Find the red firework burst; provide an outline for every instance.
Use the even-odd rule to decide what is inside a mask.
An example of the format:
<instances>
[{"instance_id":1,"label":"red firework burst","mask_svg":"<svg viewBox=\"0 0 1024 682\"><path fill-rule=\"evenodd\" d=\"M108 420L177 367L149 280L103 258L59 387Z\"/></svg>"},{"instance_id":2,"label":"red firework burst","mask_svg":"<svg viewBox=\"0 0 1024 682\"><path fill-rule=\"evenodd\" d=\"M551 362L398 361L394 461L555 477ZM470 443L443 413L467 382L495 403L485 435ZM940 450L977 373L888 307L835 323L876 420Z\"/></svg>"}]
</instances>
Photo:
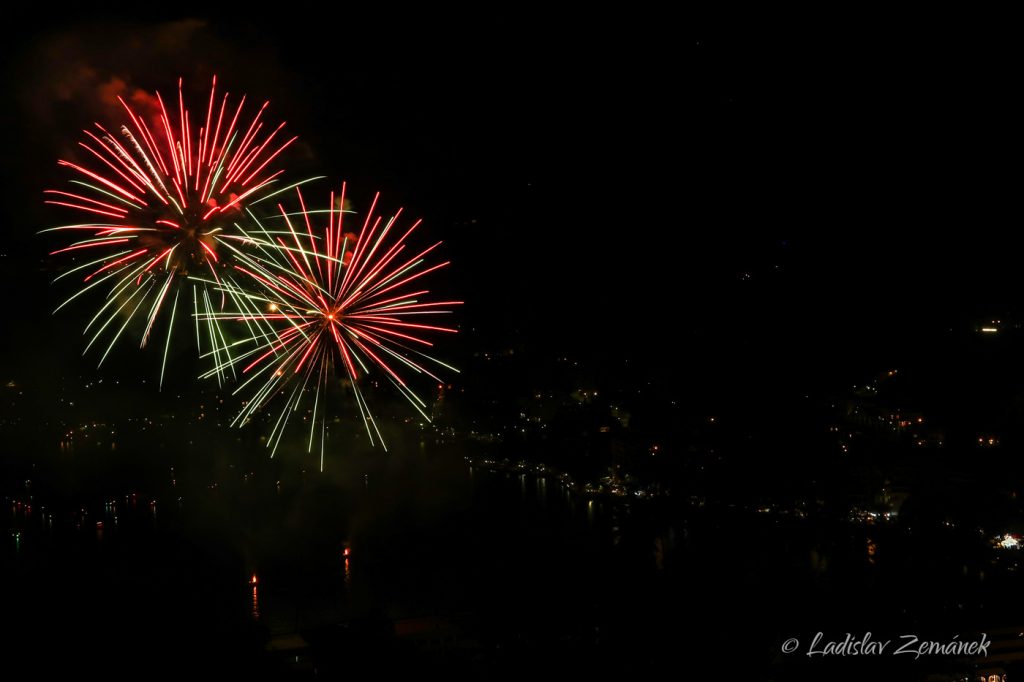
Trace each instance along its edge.
<instances>
[{"instance_id":1,"label":"red firework burst","mask_svg":"<svg viewBox=\"0 0 1024 682\"><path fill-rule=\"evenodd\" d=\"M268 186L283 172L268 170L271 163L297 138L279 139L284 122L268 133L263 118L266 102L249 122L241 123L246 97L231 106L227 92L218 99L216 76L204 112L196 123L185 105L182 83L179 79L177 111L170 110L159 93L142 108L134 108L119 96L127 118L115 133L98 122L79 144L87 159L80 163L62 159L58 164L74 172L70 190L47 190L47 203L76 210L85 216L86 222L46 230L78 235L78 240L51 253L95 254L99 257L69 271L82 273L84 286L60 307L93 287L106 283L107 301L85 330L98 326L89 346L124 312L130 320L146 303L150 303L141 345L145 344L176 279L207 270L217 282L224 240L230 238L231 221L246 204L266 195ZM208 304L208 294L193 289L194 305ZM104 358L128 323L118 328ZM180 291L174 288L175 302Z\"/></svg>"},{"instance_id":2,"label":"red firework burst","mask_svg":"<svg viewBox=\"0 0 1024 682\"><path fill-rule=\"evenodd\" d=\"M227 362L242 366L242 374L252 376L240 386L239 392L260 378L264 380L235 422L242 423L278 394L289 395L268 442L275 450L290 414L298 409L306 393L312 393L310 450L320 429L321 467L326 428L326 414L320 395L340 366L351 387L371 441L382 439L359 387L362 376L376 368L426 418L425 405L402 375L412 372L441 381L428 366L432 364L454 369L423 351L434 345L428 336L438 332L455 333L455 328L415 321L423 318L447 314L462 301L434 301L421 283L423 277L450 264L446 261L429 266L427 258L442 242L410 255L407 239L422 222L418 220L403 231L397 227L402 209L386 220L375 214L379 193L374 199L357 236L343 231L345 185L336 204L333 192L328 210L310 211L298 191L300 211L290 214L279 206L283 229L272 231L262 226L246 235L254 248L236 251L235 270L255 284L256 294L237 285L241 277L225 287L239 311L213 317L244 322L251 333L251 349ZM316 215L327 215L326 229L314 229L313 222Z\"/></svg>"}]
</instances>

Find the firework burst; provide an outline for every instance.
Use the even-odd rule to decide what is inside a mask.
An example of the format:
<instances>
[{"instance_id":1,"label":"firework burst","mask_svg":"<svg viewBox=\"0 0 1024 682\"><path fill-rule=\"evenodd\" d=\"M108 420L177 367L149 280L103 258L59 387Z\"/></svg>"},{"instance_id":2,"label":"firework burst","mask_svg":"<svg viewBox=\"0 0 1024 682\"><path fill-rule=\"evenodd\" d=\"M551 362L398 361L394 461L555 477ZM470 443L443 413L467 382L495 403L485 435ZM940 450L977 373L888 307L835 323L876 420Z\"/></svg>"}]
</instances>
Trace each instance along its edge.
<instances>
[{"instance_id":1,"label":"firework burst","mask_svg":"<svg viewBox=\"0 0 1024 682\"><path fill-rule=\"evenodd\" d=\"M219 96L214 76L208 101L197 121L186 107L180 79L176 107L168 107L159 93L134 108L119 96L126 117L118 129L109 129L97 122L79 143L85 160L79 163L61 159L58 164L73 172L70 189L46 191L47 203L73 210L84 216L86 221L45 230L75 236L73 243L53 251L51 255L66 254L85 260L60 276L81 275L82 285L57 311L95 287L106 293L105 300L84 330L90 337L86 352L103 337L110 340L100 360L101 365L132 320L144 320L140 344L145 347L160 316L168 316L161 375L162 384L176 314L196 319L196 344L210 348L219 362L228 345L212 314L223 302L212 301L209 286L195 284L198 272L216 282L232 272L223 259L233 253L223 245L237 235L227 234L230 223L249 205L270 195L269 189L283 171L271 172L270 165L296 138L282 139L283 123L272 129L263 120L266 102L247 124L243 119L245 96L234 106L227 93ZM207 329L199 329L200 310L206 311ZM189 310L188 314L177 313L180 297ZM194 282L192 287L181 286L186 279Z\"/></svg>"},{"instance_id":2,"label":"firework burst","mask_svg":"<svg viewBox=\"0 0 1024 682\"><path fill-rule=\"evenodd\" d=\"M237 353L209 373L224 372L226 364L238 368L244 380L235 392L251 392L251 397L233 423L241 425L278 396L283 404L267 443L274 454L291 415L304 408L310 426L307 449L311 451L319 443L321 471L328 432L328 408L324 405L327 386L344 380L350 388L371 443L384 442L360 386L369 373L386 378L427 421L426 405L405 377L418 374L441 382L431 368L455 369L428 354L431 334L456 332L455 328L423 323L448 314L460 301L432 301L421 279L449 263L429 264L428 258L441 242L418 252L409 247L407 240L421 221L400 230L401 209L387 220L375 214L379 194L375 197L357 235L345 232L344 183L339 198L331 194L329 209L307 210L301 191L297 190L299 210L290 214L280 204L273 231L251 214L253 227L246 233L246 248L228 244L235 255L235 279L220 278L219 290L229 296L235 311L209 315L219 322L229 320L246 325L249 338L235 345ZM326 228L313 227L326 218Z\"/></svg>"}]
</instances>

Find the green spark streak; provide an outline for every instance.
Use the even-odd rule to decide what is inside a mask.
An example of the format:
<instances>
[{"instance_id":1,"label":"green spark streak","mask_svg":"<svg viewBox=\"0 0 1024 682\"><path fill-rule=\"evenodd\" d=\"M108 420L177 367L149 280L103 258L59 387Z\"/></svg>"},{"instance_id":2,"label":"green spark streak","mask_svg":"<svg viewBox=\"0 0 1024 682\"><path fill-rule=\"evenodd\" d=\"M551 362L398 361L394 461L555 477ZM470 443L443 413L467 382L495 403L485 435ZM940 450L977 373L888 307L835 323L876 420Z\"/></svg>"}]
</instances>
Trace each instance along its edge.
<instances>
[{"instance_id":1,"label":"green spark streak","mask_svg":"<svg viewBox=\"0 0 1024 682\"><path fill-rule=\"evenodd\" d=\"M395 217L390 217L381 232L376 238L373 244L368 252L359 256L360 264L353 276L362 276L362 271L366 264L371 262L376 251L387 235L395 221Z\"/></svg>"},{"instance_id":2,"label":"green spark streak","mask_svg":"<svg viewBox=\"0 0 1024 682\"><path fill-rule=\"evenodd\" d=\"M127 239L132 239L137 238L133 235L113 235L96 238L80 240L73 243L72 247L82 246L89 244L94 244L99 245L109 243L120 243L120 240Z\"/></svg>"},{"instance_id":3,"label":"green spark streak","mask_svg":"<svg viewBox=\"0 0 1024 682\"><path fill-rule=\"evenodd\" d=\"M139 300L135 307L129 315L112 340L106 351L97 366L97 370L103 363L120 336L131 321L144 300L146 296L142 296ZM152 287L152 282L147 289L146 294Z\"/></svg>"},{"instance_id":4,"label":"green spark streak","mask_svg":"<svg viewBox=\"0 0 1024 682\"><path fill-rule=\"evenodd\" d=\"M143 287L139 287L111 314L107 320L96 332L83 351L82 355L84 356L95 342L109 325L116 320L117 316L139 293L144 291ZM140 303L145 299L145 295L140 299ZM93 318L93 322L98 317L99 313ZM148 293L149 286L144 290ZM87 332L89 327L85 327ZM129 321L132 315L129 315ZM134 309L132 314L134 316ZM113 302L115 299L111 299Z\"/></svg>"},{"instance_id":5,"label":"green spark streak","mask_svg":"<svg viewBox=\"0 0 1024 682\"><path fill-rule=\"evenodd\" d=\"M168 331L164 350L160 377L159 388L162 392L162 387L164 379L169 349L177 306L180 293L180 287L176 292L174 302L171 311L171 318L168 327Z\"/></svg>"},{"instance_id":6,"label":"green spark streak","mask_svg":"<svg viewBox=\"0 0 1024 682\"><path fill-rule=\"evenodd\" d=\"M431 421L421 407L426 407L426 403L421 400L418 396L409 389L396 381L389 374L388 378L404 396L407 400L424 418L427 422Z\"/></svg>"},{"instance_id":7,"label":"green spark streak","mask_svg":"<svg viewBox=\"0 0 1024 682\"><path fill-rule=\"evenodd\" d=\"M315 176L300 181L282 188L270 194L264 196L257 200L250 202L250 205L255 205L281 194L287 191L308 183L325 178L327 176ZM321 213L325 213L328 211L315 211Z\"/></svg>"},{"instance_id":8,"label":"green spark streak","mask_svg":"<svg viewBox=\"0 0 1024 682\"><path fill-rule=\"evenodd\" d=\"M133 202L117 194L101 188L100 187L81 180L74 179L69 181L70 183L88 188L96 192L104 195L125 205L135 209L142 210L144 206Z\"/></svg>"},{"instance_id":9,"label":"green spark streak","mask_svg":"<svg viewBox=\"0 0 1024 682\"><path fill-rule=\"evenodd\" d=\"M422 367L383 344L379 345L373 344L378 350L388 354L395 359L400 361L418 374L426 374L435 380L440 381L438 377L434 376L428 372ZM352 330L352 333L364 339L373 343L365 333L361 335L357 334L355 330ZM408 351L413 350L405 346L401 346ZM427 405L420 401L423 406Z\"/></svg>"},{"instance_id":10,"label":"green spark streak","mask_svg":"<svg viewBox=\"0 0 1024 682\"><path fill-rule=\"evenodd\" d=\"M159 294L152 304L148 317L148 321L141 342L140 347L145 347L147 342L158 312L161 308L163 302L176 273L172 270L165 278L164 284Z\"/></svg>"},{"instance_id":11,"label":"green spark streak","mask_svg":"<svg viewBox=\"0 0 1024 682\"><path fill-rule=\"evenodd\" d=\"M366 365L361 356L353 347L346 344L352 357L356 360L362 370L364 374L369 374L370 371L368 366ZM351 330L347 330L351 335Z\"/></svg>"},{"instance_id":12,"label":"green spark streak","mask_svg":"<svg viewBox=\"0 0 1024 682\"><path fill-rule=\"evenodd\" d=\"M170 194L148 156L143 149L134 136L126 126L121 127L122 134L126 136L145 163L152 178L156 180L165 196ZM130 164L136 168L140 175L145 181L147 185L158 198L162 196L153 185L146 173L138 164L135 159L128 154L120 152L120 145L115 145L115 148L119 150L118 154L127 160ZM112 142L112 138L108 137Z\"/></svg>"},{"instance_id":13,"label":"green spark streak","mask_svg":"<svg viewBox=\"0 0 1024 682\"><path fill-rule=\"evenodd\" d=\"M258 330L258 334L267 342L272 342L270 336L264 328L268 328L273 333L273 328L266 319L259 307L251 304L249 299L242 296L234 296L237 305L244 310L249 311L244 316L244 321L250 331L251 339L259 343L257 334L252 331L254 326ZM262 325L255 318L258 316L263 323Z\"/></svg>"},{"instance_id":14,"label":"green spark streak","mask_svg":"<svg viewBox=\"0 0 1024 682\"><path fill-rule=\"evenodd\" d=\"M272 341L269 336L254 318L261 313L246 300L247 294L231 282L226 281L213 289L227 294L241 313L214 313L203 318L209 322L216 323L222 319L235 319L241 317L249 332L249 337L229 344L225 340L221 331L221 338L225 349L254 342L259 343L260 335L268 342ZM233 366L246 356L233 358L227 351L228 359L227 363L230 367L233 375L237 378ZM214 284L214 282L200 278L189 278L205 283ZM209 357L210 354L201 354L200 357Z\"/></svg>"},{"instance_id":15,"label":"green spark streak","mask_svg":"<svg viewBox=\"0 0 1024 682\"><path fill-rule=\"evenodd\" d=\"M299 389L297 384L284 409L278 419L278 421L271 433L270 439L268 441L269 448L272 440L274 442L271 454L271 459L275 455L288 420L292 411L289 407L294 399ZM276 441L274 441L275 432L277 435Z\"/></svg>"},{"instance_id":16,"label":"green spark streak","mask_svg":"<svg viewBox=\"0 0 1024 682\"><path fill-rule=\"evenodd\" d=\"M294 239L296 244L301 243L299 239L290 220L285 216L285 221ZM300 254L305 262L307 271L312 276L313 271L310 265L310 263L304 251L300 249Z\"/></svg>"},{"instance_id":17,"label":"green spark streak","mask_svg":"<svg viewBox=\"0 0 1024 682\"><path fill-rule=\"evenodd\" d=\"M180 215L184 216L184 211L182 207L178 203L174 196L168 193L167 197L173 204Z\"/></svg>"},{"instance_id":18,"label":"green spark streak","mask_svg":"<svg viewBox=\"0 0 1024 682\"><path fill-rule=\"evenodd\" d=\"M121 227L117 224L105 223L79 223L77 224L63 225L44 229L37 232L37 234L43 234L51 232L79 229L86 229L93 230L97 229L114 228Z\"/></svg>"},{"instance_id":19,"label":"green spark streak","mask_svg":"<svg viewBox=\"0 0 1024 682\"><path fill-rule=\"evenodd\" d=\"M259 409L264 399L271 391L279 379L275 373L257 392L250 400L248 404L235 418L230 425L232 426L243 423ZM259 371L248 381L233 392L233 396L242 391L249 382L250 383L265 372L269 367Z\"/></svg>"},{"instance_id":20,"label":"green spark streak","mask_svg":"<svg viewBox=\"0 0 1024 682\"><path fill-rule=\"evenodd\" d=\"M407 349L413 353L422 357L458 374L461 374L461 370L438 359L432 356L411 348Z\"/></svg>"},{"instance_id":21,"label":"green spark streak","mask_svg":"<svg viewBox=\"0 0 1024 682\"><path fill-rule=\"evenodd\" d=\"M129 249L124 251L118 252L76 267L69 270L56 277L51 283L54 283L67 276L88 268L98 265L105 262L115 260L120 256L129 254L132 251Z\"/></svg>"},{"instance_id":22,"label":"green spark streak","mask_svg":"<svg viewBox=\"0 0 1024 682\"><path fill-rule=\"evenodd\" d=\"M193 285L194 312L194 316L196 335L197 351L201 353L201 345L199 325L199 320L198 303L196 287Z\"/></svg>"},{"instance_id":23,"label":"green spark streak","mask_svg":"<svg viewBox=\"0 0 1024 682\"><path fill-rule=\"evenodd\" d=\"M187 183L188 173L187 169L190 167L186 163L186 158L184 149L181 141L177 141L175 145L180 158L182 168L187 170L183 174L186 179L186 185Z\"/></svg>"},{"instance_id":24,"label":"green spark streak","mask_svg":"<svg viewBox=\"0 0 1024 682\"><path fill-rule=\"evenodd\" d=\"M220 350L218 346L216 337L213 326L208 324L207 326L211 344L214 354L214 360L216 364L220 365ZM204 305L206 311L209 312L212 307L209 298L208 293L204 287L203 293ZM218 387L222 387L223 375L222 371L217 373Z\"/></svg>"},{"instance_id":25,"label":"green spark streak","mask_svg":"<svg viewBox=\"0 0 1024 682\"><path fill-rule=\"evenodd\" d=\"M423 263L423 259L418 259L379 282L365 291L361 293L361 297L368 299L378 290L386 286L393 281L400 278L405 274L415 269Z\"/></svg>"},{"instance_id":26,"label":"green spark streak","mask_svg":"<svg viewBox=\"0 0 1024 682\"><path fill-rule=\"evenodd\" d=\"M232 373L232 378L237 379L237 376L234 369L235 362L231 356L230 349L231 345L227 343L223 333L222 325L218 324L215 319L207 321L208 323L216 333L216 335L219 339L221 348L227 359L225 363Z\"/></svg>"},{"instance_id":27,"label":"green spark streak","mask_svg":"<svg viewBox=\"0 0 1024 682\"><path fill-rule=\"evenodd\" d=\"M202 198L202 203L206 203L214 191L224 167L224 163L228 156L231 148L237 136L237 131L236 131L221 152L218 162L217 168L214 174L209 181L209 190L206 196Z\"/></svg>"},{"instance_id":28,"label":"green spark streak","mask_svg":"<svg viewBox=\"0 0 1024 682\"><path fill-rule=\"evenodd\" d=\"M116 302L118 296L132 285L133 280L139 275L144 268L146 264L135 265L135 269L121 279L107 295L107 301L93 317L83 331L84 335L102 314L105 310ZM119 275L132 265L126 265L113 271L109 277L113 277Z\"/></svg>"},{"instance_id":29,"label":"green spark streak","mask_svg":"<svg viewBox=\"0 0 1024 682\"><path fill-rule=\"evenodd\" d=\"M308 215L327 215L332 213L331 209L309 209L305 212L299 211L292 211L276 214L270 217L277 218L284 216L290 217ZM346 214L355 215L357 211L351 210L341 211ZM333 213L337 215L338 211L336 208ZM321 237L316 237L317 239L321 239Z\"/></svg>"},{"instance_id":30,"label":"green spark streak","mask_svg":"<svg viewBox=\"0 0 1024 682\"><path fill-rule=\"evenodd\" d=\"M232 251L241 262L251 267L261 275L273 280L273 273L267 268L272 268L284 274L291 276L295 281L304 283L326 296L330 296L329 291L299 273L295 272L293 268L276 260L269 260L253 256L238 249L226 241L221 241L224 245ZM273 244L266 244L277 251L290 251L316 257L319 255L312 252ZM266 250L263 243L257 240L251 240L263 253L268 253L268 258L272 258ZM340 264L339 260L319 256L326 260L331 260ZM278 302L268 299L263 299L269 302Z\"/></svg>"},{"instance_id":31,"label":"green spark streak","mask_svg":"<svg viewBox=\"0 0 1024 682\"><path fill-rule=\"evenodd\" d=\"M167 252L165 260L164 269L170 269L171 256L179 244L176 244L170 248Z\"/></svg>"},{"instance_id":32,"label":"green spark streak","mask_svg":"<svg viewBox=\"0 0 1024 682\"><path fill-rule=\"evenodd\" d=\"M317 388L314 394L314 403L311 421L311 427L308 447L307 448L307 452L311 452L315 434L315 427L320 395L321 386L323 382L323 376L325 365L321 364L320 367L320 375L317 381ZM312 367L313 360L311 360L311 365ZM321 463L321 471L322 469L322 461Z\"/></svg>"},{"instance_id":33,"label":"green spark streak","mask_svg":"<svg viewBox=\"0 0 1024 682\"><path fill-rule=\"evenodd\" d=\"M371 412L353 378L352 388L358 406L363 417L364 425L367 431L371 446L374 443L373 433L369 430L372 424L373 429L377 434L378 439L385 452L387 452L387 448Z\"/></svg>"}]
</instances>

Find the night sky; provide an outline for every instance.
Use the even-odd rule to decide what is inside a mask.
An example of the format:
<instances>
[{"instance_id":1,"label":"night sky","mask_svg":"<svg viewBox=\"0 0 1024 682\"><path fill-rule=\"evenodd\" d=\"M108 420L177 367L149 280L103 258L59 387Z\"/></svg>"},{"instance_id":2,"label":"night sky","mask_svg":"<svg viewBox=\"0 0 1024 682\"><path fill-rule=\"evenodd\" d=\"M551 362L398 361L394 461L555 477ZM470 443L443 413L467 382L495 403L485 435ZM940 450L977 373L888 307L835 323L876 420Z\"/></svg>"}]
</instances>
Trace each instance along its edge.
<instances>
[{"instance_id":1,"label":"night sky","mask_svg":"<svg viewBox=\"0 0 1024 682\"><path fill-rule=\"evenodd\" d=\"M421 215L455 262L443 285L467 299L458 353L510 344L554 355L567 351L604 360L620 356L648 362L654 371L685 376L689 365L750 363L821 377L818 355L832 356L829 379L892 355L911 353L932 334L986 313L1011 314L1017 307L1016 251L1005 242L1013 232L1011 184L1019 101L1008 85L1009 57L985 42L845 33L806 35L739 33L716 26L670 26L656 16L559 18L510 12L474 17L427 13L399 18L360 11L319 20L306 16L162 16L112 22L73 17L36 25L14 36L3 71L11 97L3 112L9 170L4 188L7 288L16 286L19 331L4 342L9 354L35 346L55 330L45 313L58 297L35 266L49 245L33 234L61 217L42 207L41 190L64 181L54 162L101 109L99 91L114 78L147 90L172 88L180 73L200 94L214 71L234 91L271 99L273 112L304 142L289 160L296 172L347 180L359 198L381 189L386 201ZM72 311L56 324L78 323Z\"/></svg>"}]
</instances>

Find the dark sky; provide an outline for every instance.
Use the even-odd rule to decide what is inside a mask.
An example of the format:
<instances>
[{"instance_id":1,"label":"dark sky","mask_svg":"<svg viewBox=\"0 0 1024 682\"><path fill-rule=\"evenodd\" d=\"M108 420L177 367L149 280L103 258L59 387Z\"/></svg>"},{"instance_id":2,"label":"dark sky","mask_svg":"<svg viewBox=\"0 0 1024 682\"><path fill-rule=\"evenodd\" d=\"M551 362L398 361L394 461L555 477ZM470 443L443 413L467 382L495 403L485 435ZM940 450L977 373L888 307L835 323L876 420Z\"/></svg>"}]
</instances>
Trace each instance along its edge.
<instances>
[{"instance_id":1,"label":"dark sky","mask_svg":"<svg viewBox=\"0 0 1024 682\"><path fill-rule=\"evenodd\" d=\"M347 9L329 17L312 14L151 16L113 21L90 15L37 24L14 37L3 72L12 103L3 113L8 168L3 226L10 244L5 281L28 311L9 352L54 329L46 314L58 296L34 266L47 247L33 233L57 219L41 207L41 189L63 181L53 161L91 120L89 98L98 86L115 76L138 88L170 90L180 74L201 91L214 71L232 89L272 99L272 112L305 142L290 161L298 171L348 180L359 198L375 192L421 216L455 263L441 283L468 301L461 322L470 329L458 350L513 344L552 354L570 351L590 357L631 356L678 371L686 365L743 356L756 365L791 364L810 376L822 368L807 358L831 353L835 367L911 352L936 332L981 314L1015 315L1021 288L1016 244L1020 105L1013 55L996 40L836 29L808 34L681 23L657 16L557 17L516 13L470 16L419 11L415 16ZM79 324L73 312L62 323Z\"/></svg>"}]
</instances>

